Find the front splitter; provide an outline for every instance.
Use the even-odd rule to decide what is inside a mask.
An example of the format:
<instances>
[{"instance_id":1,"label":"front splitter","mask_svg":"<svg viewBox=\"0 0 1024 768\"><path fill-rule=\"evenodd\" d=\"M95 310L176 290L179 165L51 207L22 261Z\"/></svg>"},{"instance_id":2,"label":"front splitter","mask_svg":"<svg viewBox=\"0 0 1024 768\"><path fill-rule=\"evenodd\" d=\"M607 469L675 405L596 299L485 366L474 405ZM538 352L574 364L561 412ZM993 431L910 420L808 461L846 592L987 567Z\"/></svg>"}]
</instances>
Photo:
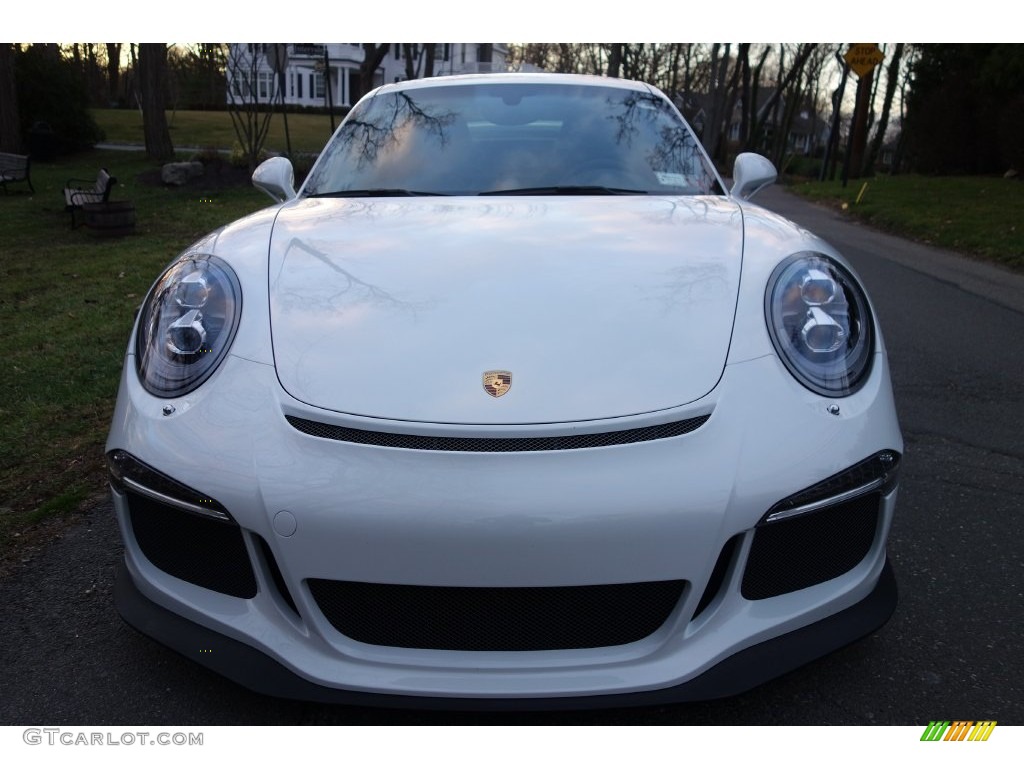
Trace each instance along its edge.
<instances>
[{"instance_id":1,"label":"front splitter","mask_svg":"<svg viewBox=\"0 0 1024 768\"><path fill-rule=\"evenodd\" d=\"M871 634L887 622L898 603L898 592L892 568L887 559L874 590L857 604L815 623L771 639L734 654L694 679L672 687L645 691L577 697L507 698L428 697L351 691L319 685L300 677L261 651L181 617L146 598L135 585L124 563L120 566L114 589L115 605L126 623L184 656L253 691L270 696L314 702L391 708L493 711L610 708L666 704L719 699L737 695L798 668Z\"/></svg>"}]
</instances>

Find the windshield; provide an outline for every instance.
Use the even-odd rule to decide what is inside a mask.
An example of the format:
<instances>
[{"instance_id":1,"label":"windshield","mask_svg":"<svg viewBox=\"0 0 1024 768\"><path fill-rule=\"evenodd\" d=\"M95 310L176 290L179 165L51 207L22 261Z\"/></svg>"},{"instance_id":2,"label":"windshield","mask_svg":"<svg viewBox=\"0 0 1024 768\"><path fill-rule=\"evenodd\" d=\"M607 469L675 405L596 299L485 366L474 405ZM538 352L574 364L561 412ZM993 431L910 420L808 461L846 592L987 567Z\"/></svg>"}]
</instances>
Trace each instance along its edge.
<instances>
[{"instance_id":1,"label":"windshield","mask_svg":"<svg viewBox=\"0 0 1024 768\"><path fill-rule=\"evenodd\" d=\"M672 108L660 95L620 87L553 83L515 83L458 84L384 92L358 104L320 158L302 192L306 196L530 194L722 194L695 138Z\"/></svg>"}]
</instances>

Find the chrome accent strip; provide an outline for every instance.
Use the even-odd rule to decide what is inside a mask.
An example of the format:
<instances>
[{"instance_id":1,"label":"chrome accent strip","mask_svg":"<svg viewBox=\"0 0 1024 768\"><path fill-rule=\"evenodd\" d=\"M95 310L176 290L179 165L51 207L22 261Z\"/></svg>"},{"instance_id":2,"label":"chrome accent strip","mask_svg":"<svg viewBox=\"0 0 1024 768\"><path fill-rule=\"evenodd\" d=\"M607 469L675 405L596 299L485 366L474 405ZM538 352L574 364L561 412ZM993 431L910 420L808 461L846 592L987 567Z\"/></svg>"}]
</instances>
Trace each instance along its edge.
<instances>
[{"instance_id":1,"label":"chrome accent strip","mask_svg":"<svg viewBox=\"0 0 1024 768\"><path fill-rule=\"evenodd\" d=\"M822 500L809 503L792 509L779 511L765 518L764 524L776 522L781 520L815 511L836 504L848 501L871 492L883 486L887 477L880 477L865 485Z\"/></svg>"},{"instance_id":2,"label":"chrome accent strip","mask_svg":"<svg viewBox=\"0 0 1024 768\"><path fill-rule=\"evenodd\" d=\"M126 488L147 496L156 500L192 513L226 522L233 522L228 515L215 509L207 508L169 496L144 486L125 476L121 481Z\"/></svg>"}]
</instances>

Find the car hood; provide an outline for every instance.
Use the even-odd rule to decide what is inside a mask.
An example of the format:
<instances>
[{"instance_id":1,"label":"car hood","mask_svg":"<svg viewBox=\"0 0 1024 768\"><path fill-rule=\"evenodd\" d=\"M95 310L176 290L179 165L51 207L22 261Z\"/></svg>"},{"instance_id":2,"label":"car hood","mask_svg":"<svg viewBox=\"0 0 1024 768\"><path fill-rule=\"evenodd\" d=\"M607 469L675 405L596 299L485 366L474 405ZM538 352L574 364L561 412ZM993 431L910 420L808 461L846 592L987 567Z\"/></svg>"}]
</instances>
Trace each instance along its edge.
<instances>
[{"instance_id":1,"label":"car hood","mask_svg":"<svg viewBox=\"0 0 1024 768\"><path fill-rule=\"evenodd\" d=\"M275 224L269 251L270 311L274 360L281 385L293 398L319 408L371 417L424 422L474 424L531 424L603 419L664 409L694 401L712 390L722 374L730 343L741 268L743 217L736 203L717 197L533 197L304 199L282 207ZM511 372L511 388L498 398L483 387L484 373L495 370Z\"/></svg>"}]
</instances>

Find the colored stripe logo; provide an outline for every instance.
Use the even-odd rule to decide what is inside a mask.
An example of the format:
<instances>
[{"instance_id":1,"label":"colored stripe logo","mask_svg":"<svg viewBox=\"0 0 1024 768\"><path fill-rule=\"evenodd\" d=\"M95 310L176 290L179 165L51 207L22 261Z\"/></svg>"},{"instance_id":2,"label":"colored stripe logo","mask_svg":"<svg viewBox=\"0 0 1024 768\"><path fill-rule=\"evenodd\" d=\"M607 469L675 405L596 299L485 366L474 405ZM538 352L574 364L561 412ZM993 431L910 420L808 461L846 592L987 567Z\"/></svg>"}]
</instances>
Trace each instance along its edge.
<instances>
[{"instance_id":1,"label":"colored stripe logo","mask_svg":"<svg viewBox=\"0 0 1024 768\"><path fill-rule=\"evenodd\" d=\"M921 737L920 741L987 741L992 732L997 724L997 721L930 721Z\"/></svg>"}]
</instances>

